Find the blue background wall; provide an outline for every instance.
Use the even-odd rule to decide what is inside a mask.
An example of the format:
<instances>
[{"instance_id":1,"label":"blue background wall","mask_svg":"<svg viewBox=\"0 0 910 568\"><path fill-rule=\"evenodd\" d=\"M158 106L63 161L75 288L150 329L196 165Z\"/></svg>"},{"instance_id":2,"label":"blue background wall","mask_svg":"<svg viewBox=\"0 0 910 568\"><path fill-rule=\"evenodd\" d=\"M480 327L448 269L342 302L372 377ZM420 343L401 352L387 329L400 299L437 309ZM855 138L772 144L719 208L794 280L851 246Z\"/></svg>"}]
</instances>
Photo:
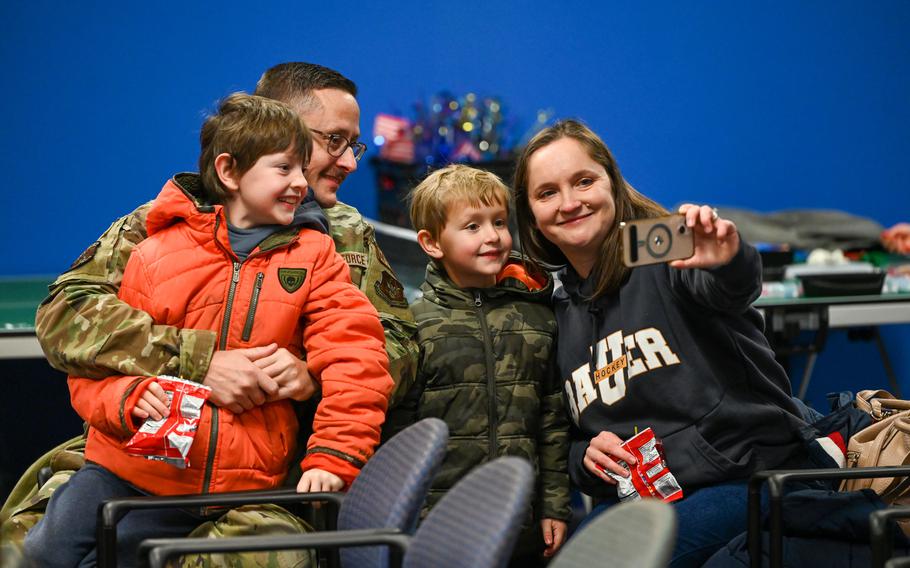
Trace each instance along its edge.
<instances>
[{"instance_id":1,"label":"blue background wall","mask_svg":"<svg viewBox=\"0 0 910 568\"><path fill-rule=\"evenodd\" d=\"M910 170L906 167L910 136L910 3L903 0L868 2L832 1L587 3L579 2L485 2L470 6L450 2L340 3L254 3L4 2L0 5L2 67L0 165L4 176L0 199L0 276L61 272L115 218L153 196L172 172L194 169L200 121L219 98L235 90L252 90L262 70L284 60L312 60L338 69L360 84L365 139L377 112L409 113L411 103L444 89L500 96L511 114L529 126L538 108L553 108L557 117L580 116L607 140L632 184L667 205L689 200L769 211L792 207L835 208L870 217L886 226L910 219ZM815 401L830 385L853 387L885 382L875 349L869 344L849 344L836 334L816 371ZM374 178L366 161L342 188L342 199L374 215ZM910 385L910 363L898 353L910 338L906 331L889 329L886 339L902 379Z\"/></svg>"}]
</instances>

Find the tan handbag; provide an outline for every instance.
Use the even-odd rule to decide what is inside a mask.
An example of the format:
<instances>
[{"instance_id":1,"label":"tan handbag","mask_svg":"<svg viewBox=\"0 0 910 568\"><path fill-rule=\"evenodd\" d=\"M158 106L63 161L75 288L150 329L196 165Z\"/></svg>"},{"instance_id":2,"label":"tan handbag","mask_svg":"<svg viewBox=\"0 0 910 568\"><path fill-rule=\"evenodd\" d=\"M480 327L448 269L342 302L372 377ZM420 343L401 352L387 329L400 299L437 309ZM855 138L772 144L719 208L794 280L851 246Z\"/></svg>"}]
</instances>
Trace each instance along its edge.
<instances>
[{"instance_id":1,"label":"tan handbag","mask_svg":"<svg viewBox=\"0 0 910 568\"><path fill-rule=\"evenodd\" d=\"M910 464L910 401L896 399L886 391L865 390L857 394L857 407L870 413L875 422L850 438L847 448L846 467L902 466ZM901 504L910 503L910 477L844 480L841 485L841 491L850 491L871 488L888 504Z\"/></svg>"},{"instance_id":2,"label":"tan handbag","mask_svg":"<svg viewBox=\"0 0 910 568\"><path fill-rule=\"evenodd\" d=\"M895 398L890 392L883 390L862 390L856 396L856 407L869 413L876 422L902 411L910 410L910 401L903 400Z\"/></svg>"}]
</instances>

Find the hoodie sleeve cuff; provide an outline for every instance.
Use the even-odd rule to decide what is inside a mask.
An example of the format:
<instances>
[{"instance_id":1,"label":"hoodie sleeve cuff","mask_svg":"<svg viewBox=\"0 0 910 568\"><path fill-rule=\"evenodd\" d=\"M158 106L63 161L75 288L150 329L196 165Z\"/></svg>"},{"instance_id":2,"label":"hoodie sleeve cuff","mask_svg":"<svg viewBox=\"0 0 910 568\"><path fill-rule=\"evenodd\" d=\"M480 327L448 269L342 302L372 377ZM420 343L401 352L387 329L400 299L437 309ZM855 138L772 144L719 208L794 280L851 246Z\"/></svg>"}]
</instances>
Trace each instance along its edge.
<instances>
[{"instance_id":1,"label":"hoodie sleeve cuff","mask_svg":"<svg viewBox=\"0 0 910 568\"><path fill-rule=\"evenodd\" d=\"M741 238L739 250L727 264L707 270L721 288L730 292L736 296L748 296L747 305L760 296L762 287L762 265L760 256L757 249Z\"/></svg>"}]
</instances>

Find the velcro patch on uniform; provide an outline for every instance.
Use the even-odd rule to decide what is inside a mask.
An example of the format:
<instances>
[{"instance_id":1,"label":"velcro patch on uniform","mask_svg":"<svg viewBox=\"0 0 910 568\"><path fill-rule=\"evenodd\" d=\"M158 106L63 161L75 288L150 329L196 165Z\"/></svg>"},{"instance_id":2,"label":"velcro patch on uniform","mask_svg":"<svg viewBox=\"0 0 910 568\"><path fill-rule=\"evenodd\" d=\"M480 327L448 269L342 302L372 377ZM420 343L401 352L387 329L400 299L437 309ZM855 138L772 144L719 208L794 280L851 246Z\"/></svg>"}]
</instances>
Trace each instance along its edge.
<instances>
[{"instance_id":1,"label":"velcro patch on uniform","mask_svg":"<svg viewBox=\"0 0 910 568\"><path fill-rule=\"evenodd\" d=\"M349 266L357 266L365 269L367 266L367 256L365 253L350 251L340 252L340 255Z\"/></svg>"},{"instance_id":2,"label":"velcro patch on uniform","mask_svg":"<svg viewBox=\"0 0 910 568\"><path fill-rule=\"evenodd\" d=\"M375 283L375 289L377 294L387 302L390 306L404 308L408 307L404 294L404 287L389 271L382 271L380 280Z\"/></svg>"},{"instance_id":3,"label":"velcro patch on uniform","mask_svg":"<svg viewBox=\"0 0 910 568\"><path fill-rule=\"evenodd\" d=\"M92 259L95 255L97 251L100 246L100 241L96 241L81 254L70 266L69 270L73 270L86 263Z\"/></svg>"},{"instance_id":4,"label":"velcro patch on uniform","mask_svg":"<svg viewBox=\"0 0 910 568\"><path fill-rule=\"evenodd\" d=\"M307 272L307 269L299 268L278 268L278 279L283 289L289 293L292 293L298 290L303 284L305 280Z\"/></svg>"}]
</instances>

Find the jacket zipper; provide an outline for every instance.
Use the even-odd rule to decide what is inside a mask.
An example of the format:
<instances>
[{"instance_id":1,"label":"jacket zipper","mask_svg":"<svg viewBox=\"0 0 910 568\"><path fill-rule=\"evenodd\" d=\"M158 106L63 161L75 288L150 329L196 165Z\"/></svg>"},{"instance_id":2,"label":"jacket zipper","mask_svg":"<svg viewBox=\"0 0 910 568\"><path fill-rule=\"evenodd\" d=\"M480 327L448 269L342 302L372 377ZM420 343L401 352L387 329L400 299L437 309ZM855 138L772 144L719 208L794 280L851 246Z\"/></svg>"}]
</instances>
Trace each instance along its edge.
<instances>
[{"instance_id":1,"label":"jacket zipper","mask_svg":"<svg viewBox=\"0 0 910 568\"><path fill-rule=\"evenodd\" d=\"M486 363L486 369L488 392L488 412L490 432L488 454L488 460L493 461L497 456L496 449L498 445L497 435L498 429L498 416L496 398L495 365L491 344L492 340L483 310L483 304L480 291L474 291L474 304L481 327Z\"/></svg>"},{"instance_id":2,"label":"jacket zipper","mask_svg":"<svg viewBox=\"0 0 910 568\"><path fill-rule=\"evenodd\" d=\"M247 319L242 334L242 341L248 341L250 339L261 288L263 283L264 276L264 272L258 272L249 306Z\"/></svg>"},{"instance_id":3,"label":"jacket zipper","mask_svg":"<svg viewBox=\"0 0 910 568\"><path fill-rule=\"evenodd\" d=\"M204 474L202 493L208 493L210 486L219 428L219 416L220 410L213 405L210 436L208 451ZM233 269L231 283L229 289L219 343L219 350L225 350L234 298L236 292L236 288L240 278L240 273L241 263L234 261L232 263Z\"/></svg>"},{"instance_id":4,"label":"jacket zipper","mask_svg":"<svg viewBox=\"0 0 910 568\"><path fill-rule=\"evenodd\" d=\"M240 279L241 262L233 261L233 271L226 304L221 331L221 336L219 340L219 349L223 351L226 347L233 304L237 285Z\"/></svg>"},{"instance_id":5,"label":"jacket zipper","mask_svg":"<svg viewBox=\"0 0 910 568\"><path fill-rule=\"evenodd\" d=\"M224 350L226 346L233 303L240 277L241 263L233 259L232 264L233 272L225 309L219 342L219 350ZM208 452L204 474L202 493L208 493L210 486L219 428L219 409L213 405L212 418ZM257 283L251 305L258 301L258 293L261 288L263 273L258 273L257 278ZM221 216L217 217L214 231L216 236L221 220ZM251 316L246 324L252 326ZM246 333L246 325L243 332Z\"/></svg>"}]
</instances>

